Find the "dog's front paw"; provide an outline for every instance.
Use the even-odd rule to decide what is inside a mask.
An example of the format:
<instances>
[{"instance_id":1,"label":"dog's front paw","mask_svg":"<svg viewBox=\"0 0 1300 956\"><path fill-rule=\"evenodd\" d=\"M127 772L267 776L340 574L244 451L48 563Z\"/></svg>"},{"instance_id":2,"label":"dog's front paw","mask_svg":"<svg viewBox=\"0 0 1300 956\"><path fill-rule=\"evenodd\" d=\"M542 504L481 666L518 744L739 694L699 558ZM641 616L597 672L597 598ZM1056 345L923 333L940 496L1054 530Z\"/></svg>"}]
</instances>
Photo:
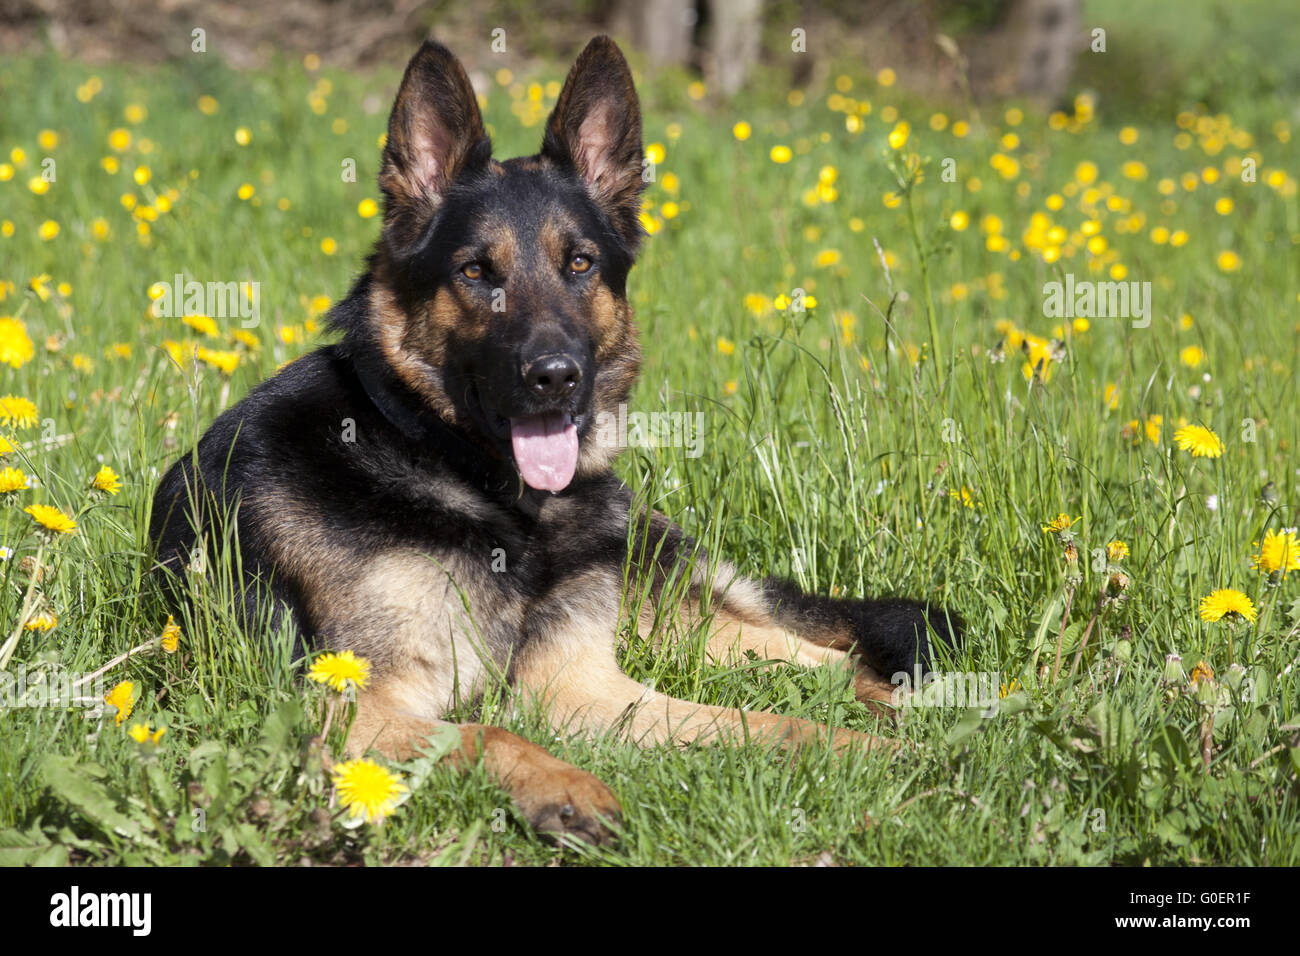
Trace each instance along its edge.
<instances>
[{"instance_id":1,"label":"dog's front paw","mask_svg":"<svg viewBox=\"0 0 1300 956\"><path fill-rule=\"evenodd\" d=\"M583 842L594 846L612 843L617 837L616 829L621 821L621 806L612 791L594 775L556 760L559 766L540 773L529 774L528 784L512 788L514 800L532 827L562 843Z\"/></svg>"}]
</instances>

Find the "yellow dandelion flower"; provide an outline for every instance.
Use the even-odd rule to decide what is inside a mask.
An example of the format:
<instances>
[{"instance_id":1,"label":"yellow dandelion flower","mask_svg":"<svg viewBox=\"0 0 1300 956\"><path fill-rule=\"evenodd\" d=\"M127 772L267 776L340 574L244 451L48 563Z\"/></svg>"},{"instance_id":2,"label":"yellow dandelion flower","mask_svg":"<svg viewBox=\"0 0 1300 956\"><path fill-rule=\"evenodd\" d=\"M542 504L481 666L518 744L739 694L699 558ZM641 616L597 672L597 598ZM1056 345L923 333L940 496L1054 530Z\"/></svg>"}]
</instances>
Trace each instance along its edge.
<instances>
[{"instance_id":1,"label":"yellow dandelion flower","mask_svg":"<svg viewBox=\"0 0 1300 956\"><path fill-rule=\"evenodd\" d=\"M179 627L174 621L173 617L169 615L168 620L163 630L161 637L161 646L164 651L169 654L175 653L178 649L181 632Z\"/></svg>"},{"instance_id":2,"label":"yellow dandelion flower","mask_svg":"<svg viewBox=\"0 0 1300 956\"><path fill-rule=\"evenodd\" d=\"M70 534L75 532L77 527L74 519L57 508L41 504L35 504L24 509L36 522L49 531L64 534Z\"/></svg>"},{"instance_id":3,"label":"yellow dandelion flower","mask_svg":"<svg viewBox=\"0 0 1300 956\"><path fill-rule=\"evenodd\" d=\"M1226 250L1221 252L1217 258L1218 267L1225 272L1232 272L1238 270L1241 265L1241 259L1238 254L1230 250Z\"/></svg>"},{"instance_id":4,"label":"yellow dandelion flower","mask_svg":"<svg viewBox=\"0 0 1300 956\"><path fill-rule=\"evenodd\" d=\"M732 132L735 139L742 142L750 138L752 134L752 127L747 121L739 121L733 127Z\"/></svg>"},{"instance_id":5,"label":"yellow dandelion flower","mask_svg":"<svg viewBox=\"0 0 1300 956\"><path fill-rule=\"evenodd\" d=\"M907 142L910 135L910 125L905 119L898 122L888 135L888 141L891 148L898 150L902 148Z\"/></svg>"},{"instance_id":6,"label":"yellow dandelion flower","mask_svg":"<svg viewBox=\"0 0 1300 956\"><path fill-rule=\"evenodd\" d=\"M214 319L208 316L194 314L196 315L187 315L182 317L182 322L205 336L214 337L219 337L219 328Z\"/></svg>"},{"instance_id":7,"label":"yellow dandelion flower","mask_svg":"<svg viewBox=\"0 0 1300 956\"><path fill-rule=\"evenodd\" d=\"M31 617L24 626L26 630L31 631L47 632L53 629L58 623L58 617L53 612L45 611Z\"/></svg>"},{"instance_id":8,"label":"yellow dandelion flower","mask_svg":"<svg viewBox=\"0 0 1300 956\"><path fill-rule=\"evenodd\" d=\"M1042 529L1045 533L1060 533L1069 530L1073 524L1082 519L1072 518L1067 513L1059 513L1047 526L1043 526Z\"/></svg>"},{"instance_id":9,"label":"yellow dandelion flower","mask_svg":"<svg viewBox=\"0 0 1300 956\"><path fill-rule=\"evenodd\" d=\"M0 317L0 362L17 369L34 357L34 346L23 322L15 317Z\"/></svg>"},{"instance_id":10,"label":"yellow dandelion flower","mask_svg":"<svg viewBox=\"0 0 1300 956\"><path fill-rule=\"evenodd\" d=\"M102 466L95 475L92 481L92 487L100 491L106 492L111 495L117 495L121 488L121 483L119 478L109 466Z\"/></svg>"},{"instance_id":11,"label":"yellow dandelion flower","mask_svg":"<svg viewBox=\"0 0 1300 956\"><path fill-rule=\"evenodd\" d=\"M1193 368L1197 367L1203 363L1205 359L1205 352L1198 346L1194 346L1185 347L1180 353L1180 359L1184 365Z\"/></svg>"},{"instance_id":12,"label":"yellow dandelion flower","mask_svg":"<svg viewBox=\"0 0 1300 956\"><path fill-rule=\"evenodd\" d=\"M733 354L735 350L735 342L724 337L717 338L717 349L721 354L729 356Z\"/></svg>"},{"instance_id":13,"label":"yellow dandelion flower","mask_svg":"<svg viewBox=\"0 0 1300 956\"><path fill-rule=\"evenodd\" d=\"M1223 455L1225 447L1221 439L1210 429L1195 425L1187 425L1178 429L1173 436L1180 450L1190 451L1194 457L1204 457L1217 458Z\"/></svg>"},{"instance_id":14,"label":"yellow dandelion flower","mask_svg":"<svg viewBox=\"0 0 1300 956\"><path fill-rule=\"evenodd\" d=\"M165 728L160 728L156 731L151 731L147 723L140 723L138 722L129 727L128 734L138 743L142 744L151 743L156 746L165 732Z\"/></svg>"},{"instance_id":15,"label":"yellow dandelion flower","mask_svg":"<svg viewBox=\"0 0 1300 956\"><path fill-rule=\"evenodd\" d=\"M345 650L338 653L327 653L317 658L308 674L310 680L327 685L333 690L341 692L349 683L358 688L364 689L370 674L370 662L365 658L355 656L352 650Z\"/></svg>"},{"instance_id":16,"label":"yellow dandelion flower","mask_svg":"<svg viewBox=\"0 0 1300 956\"><path fill-rule=\"evenodd\" d=\"M204 347L197 347L195 354L197 359L216 368L226 375L231 375L239 365L240 359L240 353L234 351L209 349Z\"/></svg>"},{"instance_id":17,"label":"yellow dandelion flower","mask_svg":"<svg viewBox=\"0 0 1300 956\"><path fill-rule=\"evenodd\" d=\"M120 726L131 714L133 707L134 682L126 680L116 684L104 698L105 703L116 708L117 712L115 720L116 725Z\"/></svg>"},{"instance_id":18,"label":"yellow dandelion flower","mask_svg":"<svg viewBox=\"0 0 1300 956\"><path fill-rule=\"evenodd\" d=\"M401 781L401 776L390 772L385 768L367 759L359 759L334 765L332 780L337 789L340 801L349 811L352 819L363 818L368 822L380 822L397 808L402 796L410 791Z\"/></svg>"},{"instance_id":19,"label":"yellow dandelion flower","mask_svg":"<svg viewBox=\"0 0 1300 956\"><path fill-rule=\"evenodd\" d=\"M778 164L784 164L790 162L793 156L793 153L789 146L783 145L777 145L772 147L769 154L772 161Z\"/></svg>"},{"instance_id":20,"label":"yellow dandelion flower","mask_svg":"<svg viewBox=\"0 0 1300 956\"><path fill-rule=\"evenodd\" d=\"M8 494L27 488L29 479L19 468L6 467L0 473L0 494Z\"/></svg>"},{"instance_id":21,"label":"yellow dandelion flower","mask_svg":"<svg viewBox=\"0 0 1300 956\"><path fill-rule=\"evenodd\" d=\"M1236 615L1252 623L1256 620L1257 612L1253 602L1242 592L1232 589L1219 589L1202 599L1199 606L1200 620L1208 622L1217 622L1229 615Z\"/></svg>"},{"instance_id":22,"label":"yellow dandelion flower","mask_svg":"<svg viewBox=\"0 0 1300 956\"><path fill-rule=\"evenodd\" d=\"M1300 569L1300 542L1297 538L1296 529L1284 529L1279 533L1270 530L1266 531L1263 541L1259 546L1259 552L1252 557L1252 567L1263 573L1276 573L1280 572L1284 575L1290 571Z\"/></svg>"},{"instance_id":23,"label":"yellow dandelion flower","mask_svg":"<svg viewBox=\"0 0 1300 956\"><path fill-rule=\"evenodd\" d=\"M841 253L835 249L826 249L819 252L815 258L815 265L819 267L828 267L838 264L841 260Z\"/></svg>"},{"instance_id":24,"label":"yellow dandelion flower","mask_svg":"<svg viewBox=\"0 0 1300 956\"><path fill-rule=\"evenodd\" d=\"M1211 666L1205 660L1200 660L1191 672L1189 685L1193 690L1202 682L1211 682L1214 677L1214 672Z\"/></svg>"},{"instance_id":25,"label":"yellow dandelion flower","mask_svg":"<svg viewBox=\"0 0 1300 956\"><path fill-rule=\"evenodd\" d=\"M1157 415L1152 415L1147 418L1144 424L1144 431L1148 440L1155 444L1159 444L1162 436L1163 420L1163 416Z\"/></svg>"},{"instance_id":26,"label":"yellow dandelion flower","mask_svg":"<svg viewBox=\"0 0 1300 956\"><path fill-rule=\"evenodd\" d=\"M30 427L36 424L39 418L36 406L28 399L12 395L8 395L0 398L0 425L12 426L21 428Z\"/></svg>"},{"instance_id":27,"label":"yellow dandelion flower","mask_svg":"<svg viewBox=\"0 0 1300 956\"><path fill-rule=\"evenodd\" d=\"M1119 540L1115 540L1110 542L1107 546L1107 553L1108 559L1112 562L1118 562L1129 556L1130 552L1126 543Z\"/></svg>"},{"instance_id":28,"label":"yellow dandelion flower","mask_svg":"<svg viewBox=\"0 0 1300 956\"><path fill-rule=\"evenodd\" d=\"M362 218L367 219L372 217L378 213L378 204L373 198L365 198L358 205L358 215Z\"/></svg>"}]
</instances>

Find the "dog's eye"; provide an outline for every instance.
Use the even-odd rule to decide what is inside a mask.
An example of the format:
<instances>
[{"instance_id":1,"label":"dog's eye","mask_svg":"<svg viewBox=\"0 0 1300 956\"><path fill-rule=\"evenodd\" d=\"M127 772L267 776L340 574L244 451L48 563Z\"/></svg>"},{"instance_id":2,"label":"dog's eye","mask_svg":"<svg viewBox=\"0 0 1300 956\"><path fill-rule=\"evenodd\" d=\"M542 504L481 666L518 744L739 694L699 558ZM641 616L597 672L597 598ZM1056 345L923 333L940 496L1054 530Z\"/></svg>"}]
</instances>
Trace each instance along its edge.
<instances>
[{"instance_id":1,"label":"dog's eye","mask_svg":"<svg viewBox=\"0 0 1300 956\"><path fill-rule=\"evenodd\" d=\"M472 262L462 267L461 271L464 276L472 280L482 279L484 272L482 265L476 262Z\"/></svg>"},{"instance_id":2,"label":"dog's eye","mask_svg":"<svg viewBox=\"0 0 1300 956\"><path fill-rule=\"evenodd\" d=\"M590 270L592 263L588 257L581 255L574 255L569 262L569 270L574 273L580 274L585 273Z\"/></svg>"}]
</instances>

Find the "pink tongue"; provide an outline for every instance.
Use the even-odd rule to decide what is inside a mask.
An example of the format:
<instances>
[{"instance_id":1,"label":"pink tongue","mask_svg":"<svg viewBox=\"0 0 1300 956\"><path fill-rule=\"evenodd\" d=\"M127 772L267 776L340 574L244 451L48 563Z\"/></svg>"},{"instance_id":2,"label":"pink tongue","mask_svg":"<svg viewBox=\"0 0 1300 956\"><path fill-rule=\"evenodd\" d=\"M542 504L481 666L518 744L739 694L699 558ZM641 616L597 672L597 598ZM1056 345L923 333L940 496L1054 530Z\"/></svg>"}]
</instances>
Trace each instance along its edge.
<instances>
[{"instance_id":1,"label":"pink tongue","mask_svg":"<svg viewBox=\"0 0 1300 956\"><path fill-rule=\"evenodd\" d=\"M572 481L578 460L579 446L576 427L569 416L563 413L552 413L533 417L511 419L511 434L514 457L521 476L528 485L536 489L557 492L565 488Z\"/></svg>"}]
</instances>

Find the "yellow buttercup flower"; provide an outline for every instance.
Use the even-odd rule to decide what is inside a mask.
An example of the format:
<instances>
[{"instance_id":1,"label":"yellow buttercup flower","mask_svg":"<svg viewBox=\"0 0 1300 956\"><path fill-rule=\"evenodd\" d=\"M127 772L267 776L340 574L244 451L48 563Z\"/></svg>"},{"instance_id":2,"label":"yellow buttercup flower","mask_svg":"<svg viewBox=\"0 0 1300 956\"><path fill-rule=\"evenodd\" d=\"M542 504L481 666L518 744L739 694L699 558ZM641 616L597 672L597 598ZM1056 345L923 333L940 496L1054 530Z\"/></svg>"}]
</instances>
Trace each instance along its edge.
<instances>
[{"instance_id":1,"label":"yellow buttercup flower","mask_svg":"<svg viewBox=\"0 0 1300 956\"><path fill-rule=\"evenodd\" d=\"M370 676L370 663L366 658L358 657L349 649L338 653L327 653L317 658L308 674L310 680L327 685L333 690L341 692L350 684L358 688L364 688Z\"/></svg>"},{"instance_id":2,"label":"yellow buttercup flower","mask_svg":"<svg viewBox=\"0 0 1300 956\"><path fill-rule=\"evenodd\" d=\"M27 506L24 511L32 516L35 521L48 530L56 533L69 534L74 533L77 527L75 520L57 508L41 504Z\"/></svg>"},{"instance_id":3,"label":"yellow buttercup flower","mask_svg":"<svg viewBox=\"0 0 1300 956\"><path fill-rule=\"evenodd\" d=\"M119 726L130 716L133 706L134 683L128 679L115 685L104 699L105 703L116 708L117 712L115 723Z\"/></svg>"},{"instance_id":4,"label":"yellow buttercup flower","mask_svg":"<svg viewBox=\"0 0 1300 956\"><path fill-rule=\"evenodd\" d=\"M1236 615L1250 622L1256 621L1257 612L1253 602L1242 592L1232 589L1219 589L1202 599L1199 608L1199 616L1202 621L1215 622L1222 620L1225 616Z\"/></svg>"},{"instance_id":5,"label":"yellow buttercup flower","mask_svg":"<svg viewBox=\"0 0 1300 956\"><path fill-rule=\"evenodd\" d=\"M1284 529L1279 533L1270 530L1266 531L1263 542L1259 544L1260 551L1252 557L1252 567L1263 573L1276 573L1280 572L1284 575L1290 571L1300 569L1300 542L1297 538L1296 529Z\"/></svg>"},{"instance_id":6,"label":"yellow buttercup flower","mask_svg":"<svg viewBox=\"0 0 1300 956\"><path fill-rule=\"evenodd\" d=\"M1221 439L1212 430L1196 425L1187 425L1177 430L1174 435L1175 441L1180 449L1191 452L1194 457L1203 457L1218 458L1223 454L1225 447Z\"/></svg>"},{"instance_id":7,"label":"yellow buttercup flower","mask_svg":"<svg viewBox=\"0 0 1300 956\"><path fill-rule=\"evenodd\" d=\"M92 481L92 486L97 490L106 492L111 495L117 495L121 488L121 483L119 478L109 466L102 466L97 472Z\"/></svg>"},{"instance_id":8,"label":"yellow buttercup flower","mask_svg":"<svg viewBox=\"0 0 1300 956\"><path fill-rule=\"evenodd\" d=\"M352 819L363 818L368 822L380 822L397 808L403 795L409 793L409 788L401 782L402 778L370 760L360 759L334 765L332 780L337 789L340 801L349 811Z\"/></svg>"}]
</instances>

